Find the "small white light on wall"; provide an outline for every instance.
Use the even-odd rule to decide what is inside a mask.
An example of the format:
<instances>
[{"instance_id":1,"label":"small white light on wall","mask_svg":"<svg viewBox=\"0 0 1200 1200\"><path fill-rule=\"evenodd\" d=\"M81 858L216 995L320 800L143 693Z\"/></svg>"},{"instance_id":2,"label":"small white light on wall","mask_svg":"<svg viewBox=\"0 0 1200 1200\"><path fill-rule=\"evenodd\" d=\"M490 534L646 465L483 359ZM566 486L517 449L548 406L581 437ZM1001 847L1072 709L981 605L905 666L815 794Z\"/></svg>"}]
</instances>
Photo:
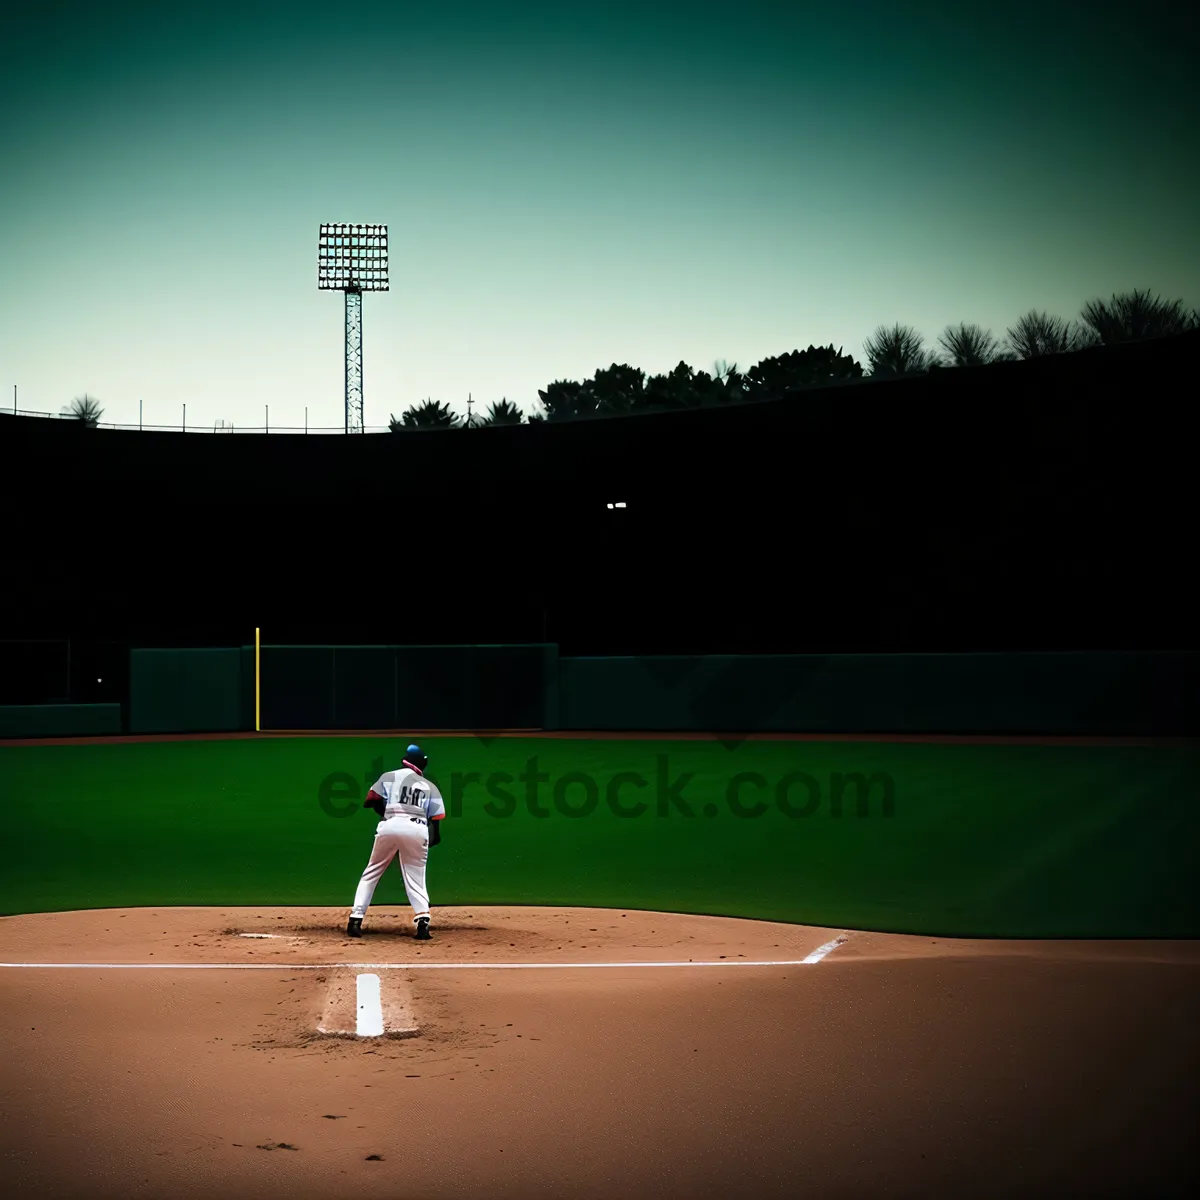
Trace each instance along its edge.
<instances>
[{"instance_id":1,"label":"small white light on wall","mask_svg":"<svg viewBox=\"0 0 1200 1200\"><path fill-rule=\"evenodd\" d=\"M612 503L608 503L606 507L610 510L614 509L614 504Z\"/></svg>"},{"instance_id":2,"label":"small white light on wall","mask_svg":"<svg viewBox=\"0 0 1200 1200\"><path fill-rule=\"evenodd\" d=\"M623 509L627 507L625 502L617 502L615 506L617 508Z\"/></svg>"}]
</instances>

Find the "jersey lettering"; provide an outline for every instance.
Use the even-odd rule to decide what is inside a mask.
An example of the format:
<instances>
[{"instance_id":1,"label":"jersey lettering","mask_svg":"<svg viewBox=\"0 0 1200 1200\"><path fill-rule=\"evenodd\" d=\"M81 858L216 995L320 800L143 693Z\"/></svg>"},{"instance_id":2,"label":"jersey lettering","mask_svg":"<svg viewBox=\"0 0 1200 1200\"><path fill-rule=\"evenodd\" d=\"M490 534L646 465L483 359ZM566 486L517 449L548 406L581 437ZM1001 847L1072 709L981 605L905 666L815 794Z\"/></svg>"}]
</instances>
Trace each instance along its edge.
<instances>
[{"instance_id":1,"label":"jersey lettering","mask_svg":"<svg viewBox=\"0 0 1200 1200\"><path fill-rule=\"evenodd\" d=\"M427 819L438 819L445 815L445 806L437 787L410 770L384 773L371 789L385 799L384 820L399 816L417 816Z\"/></svg>"}]
</instances>

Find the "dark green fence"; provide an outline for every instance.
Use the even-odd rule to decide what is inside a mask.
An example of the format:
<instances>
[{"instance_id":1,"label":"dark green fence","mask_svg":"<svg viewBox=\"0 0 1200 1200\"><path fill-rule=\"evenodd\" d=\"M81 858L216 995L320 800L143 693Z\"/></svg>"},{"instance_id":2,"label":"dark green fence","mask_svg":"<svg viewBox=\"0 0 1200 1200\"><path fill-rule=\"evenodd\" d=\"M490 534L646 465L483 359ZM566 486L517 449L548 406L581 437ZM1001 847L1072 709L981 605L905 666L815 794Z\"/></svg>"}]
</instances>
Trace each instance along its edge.
<instances>
[{"instance_id":1,"label":"dark green fence","mask_svg":"<svg viewBox=\"0 0 1200 1200\"><path fill-rule=\"evenodd\" d=\"M564 658L560 664L560 727L565 730L756 732L931 734L1190 736L1200 707L1200 655L1168 653L999 653L991 654L939 654Z\"/></svg>"},{"instance_id":2,"label":"dark green fence","mask_svg":"<svg viewBox=\"0 0 1200 1200\"><path fill-rule=\"evenodd\" d=\"M262 730L534 730L655 732L1120 736L1191 736L1200 706L1200 655L1167 653L1064 653L560 658L553 644L497 646L265 646L260 649ZM196 650L135 650L131 659L130 732L216 732L254 729L254 649L244 647Z\"/></svg>"},{"instance_id":3,"label":"dark green fence","mask_svg":"<svg viewBox=\"0 0 1200 1200\"><path fill-rule=\"evenodd\" d=\"M0 706L0 738L43 738L114 735L122 733L121 704L42 704L44 705Z\"/></svg>"},{"instance_id":4,"label":"dark green fence","mask_svg":"<svg viewBox=\"0 0 1200 1200\"><path fill-rule=\"evenodd\" d=\"M558 663L555 645L407 646L263 646L260 653L260 718L262 730L453 729L541 729L554 727Z\"/></svg>"},{"instance_id":5,"label":"dark green fence","mask_svg":"<svg viewBox=\"0 0 1200 1200\"><path fill-rule=\"evenodd\" d=\"M228 732L254 729L254 676L253 647L234 648L135 649L130 652L130 732L135 733Z\"/></svg>"}]
</instances>

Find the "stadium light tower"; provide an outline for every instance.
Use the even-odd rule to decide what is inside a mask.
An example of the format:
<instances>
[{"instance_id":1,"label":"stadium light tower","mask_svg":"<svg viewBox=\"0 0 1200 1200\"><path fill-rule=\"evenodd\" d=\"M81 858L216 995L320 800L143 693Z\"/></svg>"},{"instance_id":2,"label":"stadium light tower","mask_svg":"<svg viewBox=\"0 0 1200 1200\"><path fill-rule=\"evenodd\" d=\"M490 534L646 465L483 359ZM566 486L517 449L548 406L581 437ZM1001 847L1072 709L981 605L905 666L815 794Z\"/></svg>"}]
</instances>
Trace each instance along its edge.
<instances>
[{"instance_id":1,"label":"stadium light tower","mask_svg":"<svg viewBox=\"0 0 1200 1200\"><path fill-rule=\"evenodd\" d=\"M345 292L346 335L345 348L345 433L360 433L364 431L363 410L362 297L363 291L389 291L387 225L355 224L322 224L319 229L318 264L318 289Z\"/></svg>"}]
</instances>

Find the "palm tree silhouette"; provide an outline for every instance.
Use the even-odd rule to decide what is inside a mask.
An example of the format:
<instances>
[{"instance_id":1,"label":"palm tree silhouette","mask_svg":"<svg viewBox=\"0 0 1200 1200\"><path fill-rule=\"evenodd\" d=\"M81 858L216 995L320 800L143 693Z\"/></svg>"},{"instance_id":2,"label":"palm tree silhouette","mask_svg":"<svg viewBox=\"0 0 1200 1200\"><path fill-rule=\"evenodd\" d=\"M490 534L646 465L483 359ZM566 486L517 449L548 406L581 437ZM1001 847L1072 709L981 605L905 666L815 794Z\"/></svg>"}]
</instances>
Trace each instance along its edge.
<instances>
[{"instance_id":1,"label":"palm tree silhouette","mask_svg":"<svg viewBox=\"0 0 1200 1200\"><path fill-rule=\"evenodd\" d=\"M1019 359L1026 360L1073 352L1094 344L1094 336L1085 328L1044 312L1030 311L1020 318L1015 325L1006 331L1006 340L1009 348Z\"/></svg>"},{"instance_id":2,"label":"palm tree silhouette","mask_svg":"<svg viewBox=\"0 0 1200 1200\"><path fill-rule=\"evenodd\" d=\"M1157 337L1172 336L1197 328L1197 313L1186 309L1181 300L1168 302L1146 291L1135 291L1113 295L1111 301L1094 300L1087 303L1081 313L1081 322L1101 345L1111 345Z\"/></svg>"},{"instance_id":3,"label":"palm tree silhouette","mask_svg":"<svg viewBox=\"0 0 1200 1200\"><path fill-rule=\"evenodd\" d=\"M520 409L504 397L501 401L491 404L483 420L483 424L489 426L522 424L523 416Z\"/></svg>"},{"instance_id":4,"label":"palm tree silhouette","mask_svg":"<svg viewBox=\"0 0 1200 1200\"><path fill-rule=\"evenodd\" d=\"M983 365L1013 357L990 332L975 324L963 323L957 326L948 326L938 339L947 359L946 365L961 367Z\"/></svg>"},{"instance_id":5,"label":"palm tree silhouette","mask_svg":"<svg viewBox=\"0 0 1200 1200\"><path fill-rule=\"evenodd\" d=\"M69 407L62 410L61 415L67 416L80 421L89 427L96 428L103 411L96 399L85 394L84 396L74 399Z\"/></svg>"},{"instance_id":6,"label":"palm tree silhouette","mask_svg":"<svg viewBox=\"0 0 1200 1200\"><path fill-rule=\"evenodd\" d=\"M870 368L870 376L878 378L894 378L927 372L936 360L936 355L924 348L921 336L914 328L897 324L890 327L879 326L863 346Z\"/></svg>"},{"instance_id":7,"label":"palm tree silhouette","mask_svg":"<svg viewBox=\"0 0 1200 1200\"><path fill-rule=\"evenodd\" d=\"M404 412L399 420L393 414L390 418L389 427L392 432L415 428L455 428L459 426L460 421L447 404L436 402L429 398L420 405L411 407Z\"/></svg>"}]
</instances>

